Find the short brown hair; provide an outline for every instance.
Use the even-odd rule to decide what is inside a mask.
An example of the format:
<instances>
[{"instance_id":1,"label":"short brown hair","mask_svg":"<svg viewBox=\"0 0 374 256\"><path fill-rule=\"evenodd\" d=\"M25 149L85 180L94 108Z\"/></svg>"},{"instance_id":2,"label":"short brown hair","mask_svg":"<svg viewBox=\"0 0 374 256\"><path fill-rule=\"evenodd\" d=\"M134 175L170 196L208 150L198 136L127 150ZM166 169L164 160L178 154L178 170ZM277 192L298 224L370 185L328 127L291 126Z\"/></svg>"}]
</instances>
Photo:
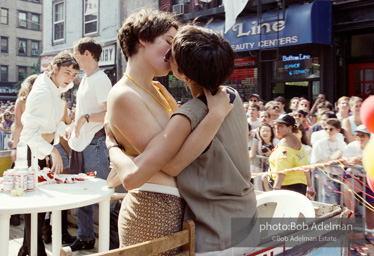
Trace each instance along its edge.
<instances>
[{"instance_id":1,"label":"short brown hair","mask_svg":"<svg viewBox=\"0 0 374 256\"><path fill-rule=\"evenodd\" d=\"M130 15L125 21L120 29L118 33L118 38L121 50L126 60L133 55L137 53L138 49L138 45L139 39L149 42L153 43L155 38L161 35L167 31L172 27L178 29L180 23L176 20L175 16L170 13L157 10L146 9L142 9L137 12Z\"/></svg>"},{"instance_id":2,"label":"short brown hair","mask_svg":"<svg viewBox=\"0 0 374 256\"><path fill-rule=\"evenodd\" d=\"M323 108L327 108L328 109L331 111L333 110L333 107L331 103L326 101L324 102L322 102L317 105L317 109Z\"/></svg>"},{"instance_id":3,"label":"short brown hair","mask_svg":"<svg viewBox=\"0 0 374 256\"><path fill-rule=\"evenodd\" d=\"M214 93L220 85L224 83L232 74L234 67L235 54L229 42L220 34L210 29L193 25L187 25L180 28L173 40L173 44L172 49L174 58L178 67L178 71L186 76L193 81Z\"/></svg>"},{"instance_id":4,"label":"short brown hair","mask_svg":"<svg viewBox=\"0 0 374 256\"><path fill-rule=\"evenodd\" d=\"M326 124L330 125L334 127L339 130L341 129L341 125L340 121L336 118L330 118L326 120Z\"/></svg>"},{"instance_id":5,"label":"short brown hair","mask_svg":"<svg viewBox=\"0 0 374 256\"><path fill-rule=\"evenodd\" d=\"M94 39L89 37L85 37L75 42L73 45L74 48L78 48L77 49L81 55L83 53L87 50L90 52L94 60L99 61L101 53L102 53L102 48L101 44Z\"/></svg>"},{"instance_id":6,"label":"short brown hair","mask_svg":"<svg viewBox=\"0 0 374 256\"><path fill-rule=\"evenodd\" d=\"M61 67L69 67L72 65L73 65L73 69L79 70L79 65L73 54L69 51L67 50L63 50L65 51L62 51L55 56L53 58L51 63L50 64L49 69L47 73L51 74L53 72L52 68L55 64L58 68L59 71Z\"/></svg>"},{"instance_id":7,"label":"short brown hair","mask_svg":"<svg viewBox=\"0 0 374 256\"><path fill-rule=\"evenodd\" d=\"M252 103L249 105L249 108L256 108L259 112L260 110L260 106L258 104Z\"/></svg>"}]
</instances>

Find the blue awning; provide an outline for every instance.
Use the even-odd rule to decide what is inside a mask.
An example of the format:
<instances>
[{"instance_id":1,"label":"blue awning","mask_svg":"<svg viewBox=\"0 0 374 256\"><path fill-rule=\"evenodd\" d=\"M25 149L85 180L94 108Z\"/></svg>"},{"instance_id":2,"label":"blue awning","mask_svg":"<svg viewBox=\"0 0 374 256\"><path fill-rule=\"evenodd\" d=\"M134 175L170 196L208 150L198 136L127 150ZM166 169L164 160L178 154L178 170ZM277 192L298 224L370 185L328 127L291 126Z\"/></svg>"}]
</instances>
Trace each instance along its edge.
<instances>
[{"instance_id":1,"label":"blue awning","mask_svg":"<svg viewBox=\"0 0 374 256\"><path fill-rule=\"evenodd\" d=\"M301 5L290 6L285 11L285 19L276 20L277 13L274 11L262 14L262 33L260 34L258 23L258 16L252 15L238 18L235 25L224 35L224 21L213 21L207 26L214 30L219 31L226 37L232 46L235 52L238 52L272 48L315 43L313 44L331 45L332 37L332 10L331 1L316 0L312 3ZM282 17L282 13L278 14Z\"/></svg>"}]
</instances>

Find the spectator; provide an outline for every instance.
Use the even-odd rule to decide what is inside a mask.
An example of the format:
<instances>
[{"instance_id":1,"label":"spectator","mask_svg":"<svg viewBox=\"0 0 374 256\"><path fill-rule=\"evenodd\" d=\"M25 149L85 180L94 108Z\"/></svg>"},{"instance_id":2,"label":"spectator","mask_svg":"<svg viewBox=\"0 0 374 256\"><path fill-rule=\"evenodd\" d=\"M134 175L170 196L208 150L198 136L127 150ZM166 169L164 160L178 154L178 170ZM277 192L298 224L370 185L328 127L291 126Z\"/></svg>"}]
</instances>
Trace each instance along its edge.
<instances>
[{"instance_id":1,"label":"spectator","mask_svg":"<svg viewBox=\"0 0 374 256\"><path fill-rule=\"evenodd\" d=\"M262 111L260 111L259 114L259 119L261 123L261 124L265 123L270 125L270 116L269 112L268 112L264 110Z\"/></svg>"},{"instance_id":2,"label":"spectator","mask_svg":"<svg viewBox=\"0 0 374 256\"><path fill-rule=\"evenodd\" d=\"M341 121L345 118L348 118L349 116L349 97L345 96L341 96L343 97L340 97L337 103L337 114L336 114L339 121Z\"/></svg>"},{"instance_id":3,"label":"spectator","mask_svg":"<svg viewBox=\"0 0 374 256\"><path fill-rule=\"evenodd\" d=\"M249 124L248 123L249 130L248 143L248 147L251 165L251 173L260 173L262 172L262 168L259 168L259 163L257 166L253 163L257 160L256 157L257 152L258 148L258 140L255 135L253 131L252 133L251 125ZM252 182L254 185L254 189L257 190L263 191L262 185L262 181L258 178L254 177L252 177Z\"/></svg>"},{"instance_id":4,"label":"spectator","mask_svg":"<svg viewBox=\"0 0 374 256\"><path fill-rule=\"evenodd\" d=\"M327 99L326 95L322 93L320 94L319 94L310 111L310 114L313 115L316 113L318 105L321 103L329 102L327 100Z\"/></svg>"},{"instance_id":5,"label":"spectator","mask_svg":"<svg viewBox=\"0 0 374 256\"><path fill-rule=\"evenodd\" d=\"M248 122L251 126L253 130L257 129L261 124L260 120L258 119L260 107L256 104L251 104L248 109L248 114L249 116L247 120L248 120Z\"/></svg>"},{"instance_id":6,"label":"spectator","mask_svg":"<svg viewBox=\"0 0 374 256\"><path fill-rule=\"evenodd\" d=\"M319 103L317 107L317 114L316 119L317 117L317 122L312 125L310 129L311 132L313 133L313 132L321 130L322 128L320 121L321 117L321 114L326 111L333 111L333 107L331 103L326 101L326 102Z\"/></svg>"},{"instance_id":7,"label":"spectator","mask_svg":"<svg viewBox=\"0 0 374 256\"><path fill-rule=\"evenodd\" d=\"M292 111L296 110L297 108L298 110L298 105L300 100L299 97L293 97L290 101L290 105L289 109Z\"/></svg>"},{"instance_id":8,"label":"spectator","mask_svg":"<svg viewBox=\"0 0 374 256\"><path fill-rule=\"evenodd\" d=\"M264 100L260 99L258 104L260 108L260 111L263 111L264 110L264 106L265 104Z\"/></svg>"},{"instance_id":9,"label":"spectator","mask_svg":"<svg viewBox=\"0 0 374 256\"><path fill-rule=\"evenodd\" d=\"M345 138L347 143L351 143L355 140L356 130L358 126L362 124L360 116L360 109L363 101L361 97L354 96L350 98L349 103L350 108L352 115L347 118L343 119L342 124L342 126Z\"/></svg>"},{"instance_id":10,"label":"spectator","mask_svg":"<svg viewBox=\"0 0 374 256\"><path fill-rule=\"evenodd\" d=\"M321 114L321 118L320 122L321 124L322 130L320 130L311 134L311 144L312 146L320 139L328 137L328 136L324 129L326 127L326 123L327 119L333 118L337 118L334 112L330 111L326 111ZM345 139L343 134L341 133L339 133L336 135L338 140L340 140L344 142Z\"/></svg>"},{"instance_id":11,"label":"spectator","mask_svg":"<svg viewBox=\"0 0 374 256\"><path fill-rule=\"evenodd\" d=\"M318 163L322 163L333 160L340 159L342 154L346 147L346 143L336 138L339 133L341 128L339 120L334 118L326 119L326 124L324 128L327 134L327 139L326 137L317 141L317 142L313 144L311 159L311 164ZM340 200L340 194L335 191L340 191L340 184L332 180L338 178L338 176L343 174L340 168L332 167L324 168L324 171L333 179L331 179L321 172L320 174L317 169L316 173L319 173L320 180L322 181L322 184L318 187L317 192L321 194L322 202L326 203L335 204L339 204ZM333 168L331 172L329 168Z\"/></svg>"},{"instance_id":12,"label":"spectator","mask_svg":"<svg viewBox=\"0 0 374 256\"><path fill-rule=\"evenodd\" d=\"M287 109L286 108L286 101L284 97L283 96L279 96L274 99L275 103L276 102L280 109L279 114L285 114L289 112L291 112Z\"/></svg>"},{"instance_id":13,"label":"spectator","mask_svg":"<svg viewBox=\"0 0 374 256\"><path fill-rule=\"evenodd\" d=\"M297 131L295 124L295 120L291 115L284 114L274 121L277 136L280 140L277 147L271 155L269 159L271 176L273 181L273 189L275 190L282 189L294 191L306 195L308 191L309 196L313 197L315 193L311 181L310 173L302 170L279 173L276 172L301 166L307 165L307 158L305 150L298 138L292 133Z\"/></svg>"},{"instance_id":14,"label":"spectator","mask_svg":"<svg viewBox=\"0 0 374 256\"><path fill-rule=\"evenodd\" d=\"M296 125L298 129L295 129L295 131L293 131L294 135L299 139L303 146L305 150L307 156L308 164L310 164L312 147L311 147L307 137L306 132L303 126L299 124L294 124Z\"/></svg>"},{"instance_id":15,"label":"spectator","mask_svg":"<svg viewBox=\"0 0 374 256\"><path fill-rule=\"evenodd\" d=\"M295 111L294 111L292 115L294 118L296 122L296 124L299 124L303 128L305 135L306 141L306 145L310 145L310 141L311 133L309 130L309 123L306 117L307 115L307 114L304 110L300 109L299 109Z\"/></svg>"},{"instance_id":16,"label":"spectator","mask_svg":"<svg viewBox=\"0 0 374 256\"><path fill-rule=\"evenodd\" d=\"M309 114L310 108L310 102L306 99L301 99L299 102L298 109L302 109L303 110Z\"/></svg>"},{"instance_id":17,"label":"spectator","mask_svg":"<svg viewBox=\"0 0 374 256\"><path fill-rule=\"evenodd\" d=\"M3 115L3 120L2 124L4 131L10 131L13 121L12 122L11 115L12 115L9 110L6 110Z\"/></svg>"},{"instance_id":18,"label":"spectator","mask_svg":"<svg viewBox=\"0 0 374 256\"><path fill-rule=\"evenodd\" d=\"M248 100L249 104L259 104L260 98L261 97L257 94L250 94Z\"/></svg>"},{"instance_id":19,"label":"spectator","mask_svg":"<svg viewBox=\"0 0 374 256\"><path fill-rule=\"evenodd\" d=\"M259 152L258 150L259 155L261 155L269 157L272 152L272 148L273 150L276 144L277 145L279 141L275 136L274 132L271 126L267 124L262 124L259 128L258 132L259 142Z\"/></svg>"},{"instance_id":20,"label":"spectator","mask_svg":"<svg viewBox=\"0 0 374 256\"><path fill-rule=\"evenodd\" d=\"M277 119L277 116L278 118L280 112L280 108L276 102L274 101L268 101L265 106L265 110L269 113L270 119L269 123L270 123L271 126L273 126L273 120Z\"/></svg>"}]
</instances>

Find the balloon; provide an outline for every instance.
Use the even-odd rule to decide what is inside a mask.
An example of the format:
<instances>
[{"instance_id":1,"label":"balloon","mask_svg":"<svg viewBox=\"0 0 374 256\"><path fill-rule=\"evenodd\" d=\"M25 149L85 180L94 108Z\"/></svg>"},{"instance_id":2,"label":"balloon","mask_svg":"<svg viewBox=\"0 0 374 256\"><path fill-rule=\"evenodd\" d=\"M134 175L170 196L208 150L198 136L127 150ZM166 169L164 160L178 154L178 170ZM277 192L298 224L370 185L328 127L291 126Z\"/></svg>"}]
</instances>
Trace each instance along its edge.
<instances>
[{"instance_id":1,"label":"balloon","mask_svg":"<svg viewBox=\"0 0 374 256\"><path fill-rule=\"evenodd\" d=\"M374 179L374 141L372 140L370 140L365 147L363 151L363 157L362 161L365 172L373 179Z\"/></svg>"},{"instance_id":2,"label":"balloon","mask_svg":"<svg viewBox=\"0 0 374 256\"><path fill-rule=\"evenodd\" d=\"M372 179L368 173L366 175L366 179L369 186L372 191L374 191L374 180Z\"/></svg>"},{"instance_id":3,"label":"balloon","mask_svg":"<svg viewBox=\"0 0 374 256\"><path fill-rule=\"evenodd\" d=\"M373 95L369 97L362 103L360 111L360 116L361 120L368 130L372 133L374 133L374 95Z\"/></svg>"}]
</instances>

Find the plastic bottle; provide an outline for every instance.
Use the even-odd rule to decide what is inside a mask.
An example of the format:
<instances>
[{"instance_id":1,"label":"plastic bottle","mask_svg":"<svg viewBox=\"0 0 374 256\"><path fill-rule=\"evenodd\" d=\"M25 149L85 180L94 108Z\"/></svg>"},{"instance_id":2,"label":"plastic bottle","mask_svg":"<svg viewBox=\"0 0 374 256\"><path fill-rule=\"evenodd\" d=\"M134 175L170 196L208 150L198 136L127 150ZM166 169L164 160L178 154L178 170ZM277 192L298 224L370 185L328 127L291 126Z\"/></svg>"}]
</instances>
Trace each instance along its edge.
<instances>
[{"instance_id":1,"label":"plastic bottle","mask_svg":"<svg viewBox=\"0 0 374 256\"><path fill-rule=\"evenodd\" d=\"M27 144L21 140L18 144L17 146L16 155L15 169L28 169L27 152Z\"/></svg>"}]
</instances>

